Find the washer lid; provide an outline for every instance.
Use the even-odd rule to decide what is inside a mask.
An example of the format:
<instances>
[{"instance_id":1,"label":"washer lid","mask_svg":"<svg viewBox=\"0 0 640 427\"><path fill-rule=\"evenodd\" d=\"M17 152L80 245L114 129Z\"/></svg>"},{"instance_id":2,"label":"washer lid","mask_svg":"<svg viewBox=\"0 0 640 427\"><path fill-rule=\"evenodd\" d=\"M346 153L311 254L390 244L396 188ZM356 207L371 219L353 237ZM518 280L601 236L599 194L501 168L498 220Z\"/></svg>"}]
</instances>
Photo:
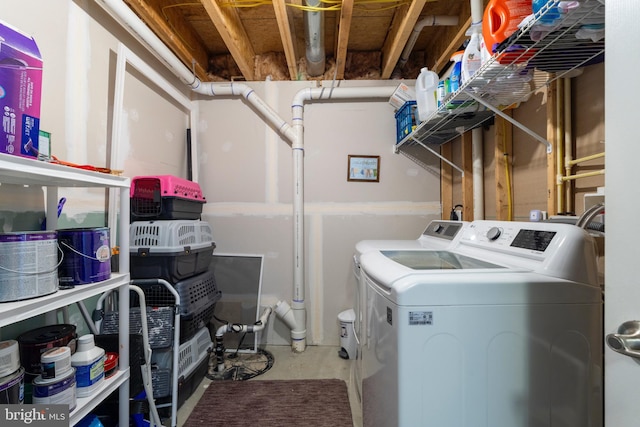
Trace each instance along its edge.
<instances>
[{"instance_id":1,"label":"washer lid","mask_svg":"<svg viewBox=\"0 0 640 427\"><path fill-rule=\"evenodd\" d=\"M479 269L500 269L506 267L452 252L446 251L402 250L381 250L381 254L395 262L413 270L456 270Z\"/></svg>"}]
</instances>

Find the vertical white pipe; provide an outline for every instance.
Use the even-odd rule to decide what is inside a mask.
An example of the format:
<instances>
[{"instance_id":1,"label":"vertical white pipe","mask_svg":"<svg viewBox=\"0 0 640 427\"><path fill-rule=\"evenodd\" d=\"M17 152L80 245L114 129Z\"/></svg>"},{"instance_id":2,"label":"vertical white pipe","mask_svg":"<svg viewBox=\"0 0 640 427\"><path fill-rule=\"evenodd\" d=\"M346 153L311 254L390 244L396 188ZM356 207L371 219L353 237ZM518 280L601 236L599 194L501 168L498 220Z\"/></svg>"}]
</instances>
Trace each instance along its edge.
<instances>
[{"instance_id":1,"label":"vertical white pipe","mask_svg":"<svg viewBox=\"0 0 640 427\"><path fill-rule=\"evenodd\" d=\"M571 85L572 83L570 78L564 78L564 149L565 175L567 176L571 175L571 166L569 162L574 158L572 139L572 90ZM565 212L576 212L572 189L573 187L571 182L566 182L564 187L565 195ZM562 173L562 171L557 172Z\"/></svg>"},{"instance_id":2,"label":"vertical white pipe","mask_svg":"<svg viewBox=\"0 0 640 427\"><path fill-rule=\"evenodd\" d=\"M483 18L484 8L483 4L483 0L470 0L472 25L473 26L481 23Z\"/></svg>"},{"instance_id":3,"label":"vertical white pipe","mask_svg":"<svg viewBox=\"0 0 640 427\"><path fill-rule=\"evenodd\" d=\"M482 127L472 129L472 151L473 189L474 215L474 220L484 219L484 181L483 177L484 173L483 158L483 132Z\"/></svg>"}]
</instances>

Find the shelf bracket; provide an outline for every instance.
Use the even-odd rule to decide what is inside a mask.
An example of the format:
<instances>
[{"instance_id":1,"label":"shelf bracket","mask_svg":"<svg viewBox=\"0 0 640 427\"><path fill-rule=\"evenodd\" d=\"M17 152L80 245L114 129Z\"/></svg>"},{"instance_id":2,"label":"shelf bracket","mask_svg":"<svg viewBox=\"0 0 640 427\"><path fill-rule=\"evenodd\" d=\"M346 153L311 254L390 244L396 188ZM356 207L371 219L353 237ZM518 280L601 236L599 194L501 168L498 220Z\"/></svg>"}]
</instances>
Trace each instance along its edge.
<instances>
[{"instance_id":1,"label":"shelf bracket","mask_svg":"<svg viewBox=\"0 0 640 427\"><path fill-rule=\"evenodd\" d=\"M551 154L553 150L550 142L522 124L516 120L504 113L499 109L487 102L481 98L470 92L465 92L465 94L486 107L497 115L501 117L520 129L538 141L545 145L547 154Z\"/></svg>"},{"instance_id":2,"label":"shelf bracket","mask_svg":"<svg viewBox=\"0 0 640 427\"><path fill-rule=\"evenodd\" d=\"M440 155L440 154L417 139L415 137L411 136L411 140L412 139L421 146L429 151L434 155L452 167L460 172L463 177L464 175L464 170L454 164L449 160Z\"/></svg>"}]
</instances>

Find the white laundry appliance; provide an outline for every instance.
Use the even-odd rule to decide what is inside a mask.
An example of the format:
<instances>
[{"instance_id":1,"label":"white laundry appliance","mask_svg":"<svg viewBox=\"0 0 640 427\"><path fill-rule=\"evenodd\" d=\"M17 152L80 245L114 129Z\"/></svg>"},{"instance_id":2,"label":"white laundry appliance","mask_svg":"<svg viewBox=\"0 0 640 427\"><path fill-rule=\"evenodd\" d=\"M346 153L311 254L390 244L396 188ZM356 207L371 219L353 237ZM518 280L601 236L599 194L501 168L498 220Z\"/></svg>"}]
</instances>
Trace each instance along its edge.
<instances>
[{"instance_id":1,"label":"white laundry appliance","mask_svg":"<svg viewBox=\"0 0 640 427\"><path fill-rule=\"evenodd\" d=\"M474 221L464 228L447 250L385 250L363 253L360 260L363 279L366 284L366 318L362 351L362 404L364 427L499 427L602 426L602 295L597 279L594 239L582 228L569 224Z\"/></svg>"},{"instance_id":2,"label":"white laundry appliance","mask_svg":"<svg viewBox=\"0 0 640 427\"><path fill-rule=\"evenodd\" d=\"M364 289L365 285L360 273L360 258L363 254L371 251L386 250L436 249L445 249L452 244L454 239L469 222L465 222L449 220L432 220L426 227L418 239L406 240L362 240L356 244L353 260L353 272L357 281L355 304L354 309L356 316L353 326L357 344L356 359L352 372L354 376L358 398L361 398L362 384L362 355L361 347L365 342L365 338L361 332L364 323L365 313L365 294Z\"/></svg>"}]
</instances>

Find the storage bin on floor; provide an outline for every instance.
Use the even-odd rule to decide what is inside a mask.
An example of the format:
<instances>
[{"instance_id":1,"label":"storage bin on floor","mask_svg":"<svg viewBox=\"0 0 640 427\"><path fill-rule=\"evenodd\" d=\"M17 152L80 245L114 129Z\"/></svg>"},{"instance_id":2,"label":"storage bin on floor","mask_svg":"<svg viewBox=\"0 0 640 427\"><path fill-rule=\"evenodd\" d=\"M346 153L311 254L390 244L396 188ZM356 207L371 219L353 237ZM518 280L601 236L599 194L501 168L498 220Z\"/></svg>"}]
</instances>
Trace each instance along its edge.
<instances>
[{"instance_id":1,"label":"storage bin on floor","mask_svg":"<svg viewBox=\"0 0 640 427\"><path fill-rule=\"evenodd\" d=\"M194 219L200 219L205 200L200 187L197 183L171 175L160 175L158 176L137 176L132 179L130 190L130 201L131 221L147 220Z\"/></svg>"},{"instance_id":2,"label":"storage bin on floor","mask_svg":"<svg viewBox=\"0 0 640 427\"><path fill-rule=\"evenodd\" d=\"M180 382L179 386L184 383L186 378L192 375L203 362L208 366L208 358L213 346L208 328L201 328L193 337L179 346L178 375ZM154 351L152 355L152 371L153 397L157 398L168 397L171 393L171 374L173 355L173 349L168 350ZM205 377L203 373L199 379ZM188 390L190 395L193 390ZM183 391L179 389L179 394Z\"/></svg>"},{"instance_id":3,"label":"storage bin on floor","mask_svg":"<svg viewBox=\"0 0 640 427\"><path fill-rule=\"evenodd\" d=\"M204 272L208 269L216 246L210 225L206 221L194 220L174 220L170 221L140 221L130 224L130 273L132 279L163 279L173 283Z\"/></svg>"}]
</instances>

